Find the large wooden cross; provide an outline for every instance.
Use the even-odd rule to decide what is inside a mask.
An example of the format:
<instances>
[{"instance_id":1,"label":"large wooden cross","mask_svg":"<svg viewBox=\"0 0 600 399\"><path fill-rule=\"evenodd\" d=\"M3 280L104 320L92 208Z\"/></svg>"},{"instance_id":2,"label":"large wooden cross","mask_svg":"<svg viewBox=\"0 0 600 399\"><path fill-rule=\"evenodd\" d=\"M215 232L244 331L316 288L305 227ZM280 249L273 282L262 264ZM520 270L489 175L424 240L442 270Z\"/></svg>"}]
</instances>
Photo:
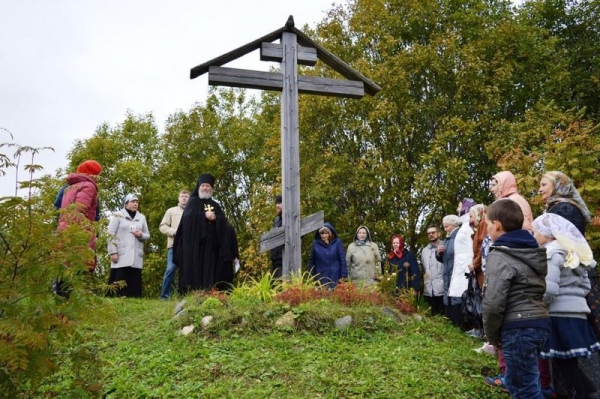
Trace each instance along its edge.
<instances>
[{"instance_id":1,"label":"large wooden cross","mask_svg":"<svg viewBox=\"0 0 600 399\"><path fill-rule=\"evenodd\" d=\"M191 69L190 78L195 78L209 71L209 84L212 85L281 91L281 143L282 155L281 159L283 192L282 193L282 227L274 229L262 235L260 248L262 252L284 245L282 271L282 275L286 278L301 271L301 236L323 227L325 214L321 211L302 219L300 217L300 184L298 94L303 93L338 97L361 98L366 92L374 96L381 88L366 78L294 27L294 17L290 16L285 26L239 48ZM259 48L261 61L281 62L281 73L226 68L221 66ZM320 60L349 80L302 76L298 76L298 65L314 66ZM279 40L279 45L272 42Z\"/></svg>"}]
</instances>

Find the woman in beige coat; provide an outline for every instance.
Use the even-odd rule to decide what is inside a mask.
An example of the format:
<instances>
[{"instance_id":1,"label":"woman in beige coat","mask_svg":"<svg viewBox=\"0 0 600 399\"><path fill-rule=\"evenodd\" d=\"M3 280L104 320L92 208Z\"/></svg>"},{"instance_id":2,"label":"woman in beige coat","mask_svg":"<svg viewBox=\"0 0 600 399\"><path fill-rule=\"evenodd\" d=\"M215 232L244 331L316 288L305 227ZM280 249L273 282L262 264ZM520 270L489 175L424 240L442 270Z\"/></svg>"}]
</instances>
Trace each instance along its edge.
<instances>
[{"instance_id":1,"label":"woman in beige coat","mask_svg":"<svg viewBox=\"0 0 600 399\"><path fill-rule=\"evenodd\" d=\"M360 226L357 230L352 243L350 244L346 253L346 262L348 269L348 274L351 281L361 286L367 286L374 285L376 280L378 280L381 273L381 256L377 245L372 241L370 233L366 226Z\"/></svg>"},{"instance_id":2,"label":"woman in beige coat","mask_svg":"<svg viewBox=\"0 0 600 399\"><path fill-rule=\"evenodd\" d=\"M137 297L142 297L142 280L141 275L143 266L144 242L150 238L149 231L145 216L137 211L139 204L137 196L129 193L124 200L124 207L113 215L108 227L108 232L111 237L108 243L108 253L111 258L111 270L108 284L112 284L119 281L125 282L125 286L117 289L116 296Z\"/></svg>"}]
</instances>

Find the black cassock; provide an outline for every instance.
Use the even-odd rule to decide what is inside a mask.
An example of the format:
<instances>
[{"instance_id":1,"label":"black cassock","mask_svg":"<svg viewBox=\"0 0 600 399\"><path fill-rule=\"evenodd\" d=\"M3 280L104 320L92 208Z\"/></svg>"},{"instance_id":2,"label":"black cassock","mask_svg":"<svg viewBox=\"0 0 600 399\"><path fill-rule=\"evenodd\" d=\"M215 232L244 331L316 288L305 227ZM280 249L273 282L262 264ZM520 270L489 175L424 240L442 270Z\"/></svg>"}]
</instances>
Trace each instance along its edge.
<instances>
[{"instance_id":1,"label":"black cassock","mask_svg":"<svg viewBox=\"0 0 600 399\"><path fill-rule=\"evenodd\" d=\"M184 294L192 290L205 289L211 289L221 278L223 265L221 255L221 247L226 241L228 230L227 220L219 204L211 199L199 199L196 191L187 204L175 237L173 249L173 259L179 270L178 288L180 293ZM208 221L205 216L205 211L214 211L216 217L216 221Z\"/></svg>"},{"instance_id":2,"label":"black cassock","mask_svg":"<svg viewBox=\"0 0 600 399\"><path fill-rule=\"evenodd\" d=\"M239 254L237 242L237 235L235 230L232 226L228 225L226 227L226 232L224 235L224 241L221 242L220 249L220 260L222 265L220 271L219 283L217 284L216 288L220 290L226 290L231 288L234 280L234 260L239 258Z\"/></svg>"}]
</instances>

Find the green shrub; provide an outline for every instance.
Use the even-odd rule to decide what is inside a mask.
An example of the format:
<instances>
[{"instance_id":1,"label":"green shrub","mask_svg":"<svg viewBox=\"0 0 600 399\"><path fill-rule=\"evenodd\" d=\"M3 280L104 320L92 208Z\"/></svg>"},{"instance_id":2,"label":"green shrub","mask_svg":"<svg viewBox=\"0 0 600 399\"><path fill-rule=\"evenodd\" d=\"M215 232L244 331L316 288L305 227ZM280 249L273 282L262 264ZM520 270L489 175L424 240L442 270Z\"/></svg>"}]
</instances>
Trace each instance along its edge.
<instances>
[{"instance_id":1,"label":"green shrub","mask_svg":"<svg viewBox=\"0 0 600 399\"><path fill-rule=\"evenodd\" d=\"M237 300L241 297L257 299L262 302L269 302L273 301L278 292L282 290L282 285L280 281L274 278L272 272L266 272L261 278L257 279L253 277L249 277L234 287L231 293L231 297Z\"/></svg>"},{"instance_id":2,"label":"green shrub","mask_svg":"<svg viewBox=\"0 0 600 399\"><path fill-rule=\"evenodd\" d=\"M100 380L100 364L95 347L83 345L85 338L81 330L81 323L92 318L102 321L108 313L101 299L93 294L99 285L95 277L89 273L87 263L93 259L94 253L88 248L91 225L72 225L58 234L56 230L57 213L51 204L50 195L37 194L31 189L27 198L9 197L0 198L0 397L10 397L38 386L42 380L63 368L74 369L74 377L65 388L65 392L96 392L99 388L94 382ZM50 290L54 280L62 280L70 293L68 300L56 295ZM37 150L19 146L18 154L29 151L35 154ZM26 184L33 188L40 183L32 179ZM30 165L31 170L36 170L36 165Z\"/></svg>"}]
</instances>

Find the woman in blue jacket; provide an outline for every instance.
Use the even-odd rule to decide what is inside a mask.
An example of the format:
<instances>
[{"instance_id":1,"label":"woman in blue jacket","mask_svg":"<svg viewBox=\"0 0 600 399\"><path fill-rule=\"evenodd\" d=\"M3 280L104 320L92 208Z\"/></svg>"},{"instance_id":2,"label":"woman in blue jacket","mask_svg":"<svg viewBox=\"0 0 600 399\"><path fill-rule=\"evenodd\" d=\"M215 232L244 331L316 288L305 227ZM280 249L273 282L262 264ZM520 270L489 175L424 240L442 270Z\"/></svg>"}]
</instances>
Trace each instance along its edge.
<instances>
[{"instance_id":1,"label":"woman in blue jacket","mask_svg":"<svg viewBox=\"0 0 600 399\"><path fill-rule=\"evenodd\" d=\"M331 224L326 222L323 227L316 232L309 260L308 269L313 276L316 276L321 284L329 288L334 288L337 284L339 280L348 276L345 255L344 247L335 230Z\"/></svg>"}]
</instances>

